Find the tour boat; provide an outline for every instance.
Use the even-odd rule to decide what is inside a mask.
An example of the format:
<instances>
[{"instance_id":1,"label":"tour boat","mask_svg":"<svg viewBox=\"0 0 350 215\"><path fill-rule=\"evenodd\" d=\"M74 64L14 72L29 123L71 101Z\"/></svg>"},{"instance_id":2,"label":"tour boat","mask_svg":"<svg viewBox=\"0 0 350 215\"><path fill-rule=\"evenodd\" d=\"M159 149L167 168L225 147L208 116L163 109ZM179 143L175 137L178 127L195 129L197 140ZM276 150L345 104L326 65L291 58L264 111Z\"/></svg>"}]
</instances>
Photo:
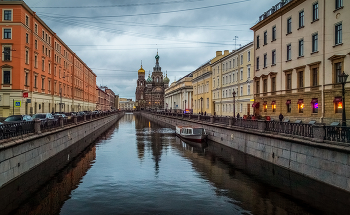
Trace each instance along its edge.
<instances>
[{"instance_id":1,"label":"tour boat","mask_svg":"<svg viewBox=\"0 0 350 215\"><path fill-rule=\"evenodd\" d=\"M184 139L196 142L203 142L205 139L206 141L207 135L205 129L200 127L182 126L176 126L176 135Z\"/></svg>"}]
</instances>

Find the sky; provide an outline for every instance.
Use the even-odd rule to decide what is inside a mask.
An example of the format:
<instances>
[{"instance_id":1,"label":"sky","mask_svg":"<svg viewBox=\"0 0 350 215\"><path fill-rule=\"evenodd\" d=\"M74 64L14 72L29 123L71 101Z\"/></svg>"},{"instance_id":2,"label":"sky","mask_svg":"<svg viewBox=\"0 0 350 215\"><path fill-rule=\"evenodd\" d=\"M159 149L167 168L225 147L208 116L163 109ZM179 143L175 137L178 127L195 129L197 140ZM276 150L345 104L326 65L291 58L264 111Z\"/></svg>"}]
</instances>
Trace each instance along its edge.
<instances>
[{"instance_id":1,"label":"sky","mask_svg":"<svg viewBox=\"0 0 350 215\"><path fill-rule=\"evenodd\" d=\"M39 0L23 0L94 72L97 76L97 85L107 86L122 98L130 98L135 99L135 93L137 77L137 72L142 64L147 74L153 70L157 48L160 58L160 65L165 76L166 71L171 83L190 73L215 56L216 51L233 50L253 41L253 33L250 29L257 21L260 16L278 2L277 0L145 0Z\"/></svg>"}]
</instances>

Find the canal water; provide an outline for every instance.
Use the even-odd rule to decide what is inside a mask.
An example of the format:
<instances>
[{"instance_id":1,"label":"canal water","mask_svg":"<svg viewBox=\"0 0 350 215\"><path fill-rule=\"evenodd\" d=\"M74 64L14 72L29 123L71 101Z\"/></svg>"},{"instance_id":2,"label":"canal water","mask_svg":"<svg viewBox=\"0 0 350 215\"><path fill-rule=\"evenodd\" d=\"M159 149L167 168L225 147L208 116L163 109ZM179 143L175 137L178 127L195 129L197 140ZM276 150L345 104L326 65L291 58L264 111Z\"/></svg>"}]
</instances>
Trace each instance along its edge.
<instances>
[{"instance_id":1,"label":"canal water","mask_svg":"<svg viewBox=\"0 0 350 215\"><path fill-rule=\"evenodd\" d=\"M349 214L350 197L348 193L290 172L223 146L217 143L209 142L205 145L185 142L174 136L174 128L166 128L137 114L126 114L123 118L70 163L55 173L41 175L51 175L50 178L35 179L43 182L35 189L19 195L12 195L19 192L18 183L14 182L0 190L0 197L12 196L11 205L3 206L11 214L59 214L66 215L85 214L236 214L254 214L258 215L271 214ZM33 176L19 179L22 183L31 180Z\"/></svg>"}]
</instances>

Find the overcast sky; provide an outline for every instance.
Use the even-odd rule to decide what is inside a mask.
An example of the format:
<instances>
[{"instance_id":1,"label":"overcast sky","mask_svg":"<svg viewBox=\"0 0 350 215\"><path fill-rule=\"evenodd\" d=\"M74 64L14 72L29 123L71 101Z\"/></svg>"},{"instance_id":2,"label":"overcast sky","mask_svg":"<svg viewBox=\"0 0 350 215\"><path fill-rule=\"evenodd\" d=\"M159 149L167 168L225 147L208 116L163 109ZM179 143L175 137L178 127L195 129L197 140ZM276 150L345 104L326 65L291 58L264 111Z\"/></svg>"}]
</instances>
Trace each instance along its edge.
<instances>
[{"instance_id":1,"label":"overcast sky","mask_svg":"<svg viewBox=\"0 0 350 215\"><path fill-rule=\"evenodd\" d=\"M160 59L160 64L163 72L167 71L171 82L180 78L194 70L207 61L214 57L216 51L231 50L235 49L234 37L238 35L237 44L244 45L253 40L253 33L250 29L256 22L259 16L279 1L276 0L145 0L24 0L28 5L97 75L97 85L106 85L122 97L135 99L135 90L138 70L142 59L144 69L151 72L155 63L155 56L158 48Z\"/></svg>"}]
</instances>

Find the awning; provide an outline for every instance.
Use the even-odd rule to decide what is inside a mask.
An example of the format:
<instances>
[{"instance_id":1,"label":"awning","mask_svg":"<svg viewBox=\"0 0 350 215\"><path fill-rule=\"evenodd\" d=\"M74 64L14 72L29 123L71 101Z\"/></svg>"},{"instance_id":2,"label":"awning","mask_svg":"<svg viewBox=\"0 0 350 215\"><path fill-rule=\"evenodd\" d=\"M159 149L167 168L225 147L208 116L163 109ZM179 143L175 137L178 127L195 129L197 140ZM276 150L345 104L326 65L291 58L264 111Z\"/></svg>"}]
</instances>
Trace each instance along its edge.
<instances>
[{"instance_id":1,"label":"awning","mask_svg":"<svg viewBox=\"0 0 350 215\"><path fill-rule=\"evenodd\" d=\"M272 101L271 105L275 105L276 103L276 101Z\"/></svg>"},{"instance_id":2,"label":"awning","mask_svg":"<svg viewBox=\"0 0 350 215\"><path fill-rule=\"evenodd\" d=\"M287 105L291 104L291 100L287 100L286 105Z\"/></svg>"},{"instance_id":3,"label":"awning","mask_svg":"<svg viewBox=\"0 0 350 215\"><path fill-rule=\"evenodd\" d=\"M312 99L311 102L313 104L318 103L318 99Z\"/></svg>"},{"instance_id":4,"label":"awning","mask_svg":"<svg viewBox=\"0 0 350 215\"><path fill-rule=\"evenodd\" d=\"M342 98L340 97L335 97L335 98L333 102L335 103L342 102Z\"/></svg>"},{"instance_id":5,"label":"awning","mask_svg":"<svg viewBox=\"0 0 350 215\"><path fill-rule=\"evenodd\" d=\"M304 104L303 99L299 99L298 102L298 104L303 104L303 102Z\"/></svg>"},{"instance_id":6,"label":"awning","mask_svg":"<svg viewBox=\"0 0 350 215\"><path fill-rule=\"evenodd\" d=\"M264 100L263 105L267 105L267 101L265 101Z\"/></svg>"},{"instance_id":7,"label":"awning","mask_svg":"<svg viewBox=\"0 0 350 215\"><path fill-rule=\"evenodd\" d=\"M259 104L261 103L258 102L254 102L252 105L253 108L259 108Z\"/></svg>"}]
</instances>

